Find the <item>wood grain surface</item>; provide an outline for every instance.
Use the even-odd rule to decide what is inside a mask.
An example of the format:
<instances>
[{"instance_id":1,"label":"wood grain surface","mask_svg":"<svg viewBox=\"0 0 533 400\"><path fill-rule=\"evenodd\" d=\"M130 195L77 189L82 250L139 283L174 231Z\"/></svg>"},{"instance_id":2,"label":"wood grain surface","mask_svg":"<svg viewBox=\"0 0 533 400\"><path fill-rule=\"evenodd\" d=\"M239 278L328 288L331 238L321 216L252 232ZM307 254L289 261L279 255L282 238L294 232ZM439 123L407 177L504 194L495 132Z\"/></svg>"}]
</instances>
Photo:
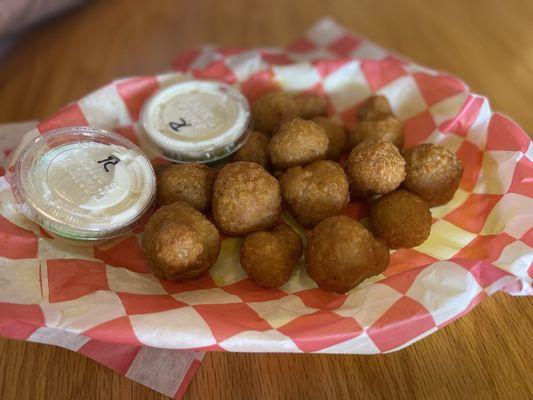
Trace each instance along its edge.
<instances>
[{"instance_id":1,"label":"wood grain surface","mask_svg":"<svg viewBox=\"0 0 533 400\"><path fill-rule=\"evenodd\" d=\"M533 2L529 0L497 1L470 0L336 1L312 0L293 1L223 0L93 1L83 8L48 22L24 34L16 46L0 63L0 122L40 118L116 77L156 72L166 69L171 59L181 50L207 43L227 45L283 45L295 38L320 16L329 15L378 43L431 67L447 71L464 79L474 91L488 96L494 108L512 117L529 132L533 132L533 28ZM388 355L365 356L249 354L208 353L186 396L191 399L260 399L385 398L487 398L520 399L533 398L533 338L533 299L498 294L486 300L467 316L408 348ZM165 397L79 355L56 347L0 339L0 400L45 399L161 399Z\"/></svg>"}]
</instances>

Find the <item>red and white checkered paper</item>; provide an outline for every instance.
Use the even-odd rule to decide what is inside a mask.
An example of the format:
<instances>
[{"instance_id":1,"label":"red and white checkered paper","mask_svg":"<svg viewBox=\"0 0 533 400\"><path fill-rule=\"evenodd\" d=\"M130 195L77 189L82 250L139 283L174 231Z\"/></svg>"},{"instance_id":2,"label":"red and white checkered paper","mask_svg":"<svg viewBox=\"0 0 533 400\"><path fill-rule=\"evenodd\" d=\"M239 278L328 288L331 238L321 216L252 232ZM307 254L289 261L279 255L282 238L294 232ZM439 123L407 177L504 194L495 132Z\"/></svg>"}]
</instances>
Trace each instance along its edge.
<instances>
[{"instance_id":1,"label":"red and white checkered paper","mask_svg":"<svg viewBox=\"0 0 533 400\"><path fill-rule=\"evenodd\" d=\"M273 90L318 93L328 99L330 112L350 127L354 125L357 106L372 93L387 95L396 114L405 124L405 147L424 142L443 144L458 155L465 169L459 190L449 204L432 209L434 221L429 239L418 248L393 251L389 269L344 295L325 293L308 277L302 260L290 281L280 289L262 290L249 281L238 263L239 238L224 238L218 263L198 280L176 283L153 278L139 244L142 232L106 248L71 248L52 239L18 213L5 178L0 181L0 232L2 236L0 272L0 333L9 335L10 328L24 326L17 337L30 340L40 329L50 329L107 344L150 348L269 352L304 352L370 354L388 352L407 346L469 312L483 298L501 289L512 294L532 294L533 260L533 145L524 131L508 118L492 111L486 98L471 93L466 85L454 77L428 69L394 55L353 34L327 18L314 25L301 39L284 49L244 49L208 47L183 54L173 61L174 73L117 80L56 112L24 137L24 142L50 129L72 125L87 125L117 131L145 148L144 139L137 122L143 102L159 88L190 77L222 80L237 85L252 102L264 93ZM351 203L345 213L359 221L368 213L364 205ZM284 216L295 227L289 215Z\"/></svg>"},{"instance_id":2,"label":"red and white checkered paper","mask_svg":"<svg viewBox=\"0 0 533 400\"><path fill-rule=\"evenodd\" d=\"M28 318L35 317L39 320L43 319L41 313L32 311L22 303L12 303L9 299L10 290L24 290L17 287L7 288L8 281L4 280L4 273L0 273L0 335L11 338L59 346L79 353L94 360L135 381L176 399L181 399L198 368L203 357L203 352L192 350L161 349L147 346L139 345L110 343L65 330L43 326L37 328L33 322L28 323ZM13 148L20 140L20 135L36 127L36 122L21 123L0 125L0 149ZM0 250L6 233L3 228L0 232ZM0 271L4 268L3 263L4 259L0 258ZM0 156L0 161L6 155L4 151ZM9 268L18 268L14 262ZM7 309L2 309L8 301Z\"/></svg>"}]
</instances>

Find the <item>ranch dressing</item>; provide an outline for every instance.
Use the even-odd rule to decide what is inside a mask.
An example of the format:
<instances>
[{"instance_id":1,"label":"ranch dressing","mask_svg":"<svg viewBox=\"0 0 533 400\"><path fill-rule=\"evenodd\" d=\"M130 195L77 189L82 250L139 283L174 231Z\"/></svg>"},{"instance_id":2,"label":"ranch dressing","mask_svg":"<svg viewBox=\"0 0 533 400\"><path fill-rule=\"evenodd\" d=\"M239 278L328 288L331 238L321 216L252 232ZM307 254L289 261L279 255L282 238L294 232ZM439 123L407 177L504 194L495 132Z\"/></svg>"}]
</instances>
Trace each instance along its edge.
<instances>
[{"instance_id":1,"label":"ranch dressing","mask_svg":"<svg viewBox=\"0 0 533 400\"><path fill-rule=\"evenodd\" d=\"M134 229L141 218L151 206L155 193L155 177L153 169L148 159L133 143L117 134L83 127L61 129L44 134L26 147L17 162L12 187L22 212L53 235L78 241L99 241L117 237Z\"/></svg>"},{"instance_id":2,"label":"ranch dressing","mask_svg":"<svg viewBox=\"0 0 533 400\"><path fill-rule=\"evenodd\" d=\"M225 157L237 150L243 144L247 137L246 133L250 122L250 114L248 102L240 92L231 86L217 81L208 81L192 80L175 84L159 91L149 99L143 108L141 115L141 121L148 144L164 157L175 162L213 162Z\"/></svg>"}]
</instances>

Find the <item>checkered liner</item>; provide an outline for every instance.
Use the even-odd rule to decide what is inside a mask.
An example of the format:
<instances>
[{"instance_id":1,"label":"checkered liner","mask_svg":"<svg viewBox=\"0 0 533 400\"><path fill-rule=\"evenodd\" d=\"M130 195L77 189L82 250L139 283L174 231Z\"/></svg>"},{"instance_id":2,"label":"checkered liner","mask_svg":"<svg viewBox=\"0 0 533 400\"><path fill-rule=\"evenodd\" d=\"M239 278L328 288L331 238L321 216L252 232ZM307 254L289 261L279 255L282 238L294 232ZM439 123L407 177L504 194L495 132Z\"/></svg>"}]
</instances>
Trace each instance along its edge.
<instances>
[{"instance_id":1,"label":"checkered liner","mask_svg":"<svg viewBox=\"0 0 533 400\"><path fill-rule=\"evenodd\" d=\"M18 336L29 339L45 326L105 343L164 348L264 352L379 353L400 349L441 328L471 310L483 298L499 290L515 294L532 294L533 196L533 146L527 135L509 119L492 111L486 98L470 93L466 85L454 77L425 68L394 55L351 33L330 20L322 20L303 37L285 49L219 49L210 47L183 54L173 62L175 73L118 80L65 107L24 137L25 142L46 130L69 125L89 125L119 132L144 147L144 140L137 123L142 103L158 88L189 77L223 80L238 86L251 101L269 90L318 93L327 97L330 112L350 127L354 125L356 107L373 92L387 95L397 116L405 123L405 147L424 142L441 143L457 154L465 168L459 191L449 204L432 209L433 223L430 238L418 248L393 251L389 269L344 295L320 291L306 273L303 261L290 281L280 289L264 290L252 284L238 264L239 238L224 238L218 263L199 279L178 284L153 278L139 244L142 232L106 248L75 248L56 242L18 214L5 179L0 180L0 234L2 238L0 272L0 334L17 325L25 327ZM360 221L368 212L363 205L351 203L345 213ZM289 223L299 229L289 215L283 215Z\"/></svg>"}]
</instances>

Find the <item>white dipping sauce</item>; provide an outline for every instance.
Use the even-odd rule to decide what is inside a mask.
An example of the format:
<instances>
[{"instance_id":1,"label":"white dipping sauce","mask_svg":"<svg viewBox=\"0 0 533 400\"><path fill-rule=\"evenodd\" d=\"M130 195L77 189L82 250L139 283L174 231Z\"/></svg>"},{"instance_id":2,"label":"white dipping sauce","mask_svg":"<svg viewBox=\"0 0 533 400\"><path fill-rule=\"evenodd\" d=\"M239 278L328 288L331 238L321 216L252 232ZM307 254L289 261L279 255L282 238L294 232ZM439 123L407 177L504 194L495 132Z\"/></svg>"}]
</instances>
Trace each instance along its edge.
<instances>
[{"instance_id":1,"label":"white dipping sauce","mask_svg":"<svg viewBox=\"0 0 533 400\"><path fill-rule=\"evenodd\" d=\"M231 86L221 82L210 81L190 80L173 85L159 91L149 99L143 108L141 119L147 140L166 158L178 162L212 162L227 156L237 150L246 140L246 133L250 120L250 112L247 100L240 92Z\"/></svg>"},{"instance_id":2,"label":"white dipping sauce","mask_svg":"<svg viewBox=\"0 0 533 400\"><path fill-rule=\"evenodd\" d=\"M150 207L154 199L156 182L153 169L148 159L135 145L117 134L81 127L75 127L47 133L32 143L25 149L16 165L15 178L12 185L21 210L31 219L38 223L55 235L77 240L98 240L116 237L134 229L135 225Z\"/></svg>"}]
</instances>

